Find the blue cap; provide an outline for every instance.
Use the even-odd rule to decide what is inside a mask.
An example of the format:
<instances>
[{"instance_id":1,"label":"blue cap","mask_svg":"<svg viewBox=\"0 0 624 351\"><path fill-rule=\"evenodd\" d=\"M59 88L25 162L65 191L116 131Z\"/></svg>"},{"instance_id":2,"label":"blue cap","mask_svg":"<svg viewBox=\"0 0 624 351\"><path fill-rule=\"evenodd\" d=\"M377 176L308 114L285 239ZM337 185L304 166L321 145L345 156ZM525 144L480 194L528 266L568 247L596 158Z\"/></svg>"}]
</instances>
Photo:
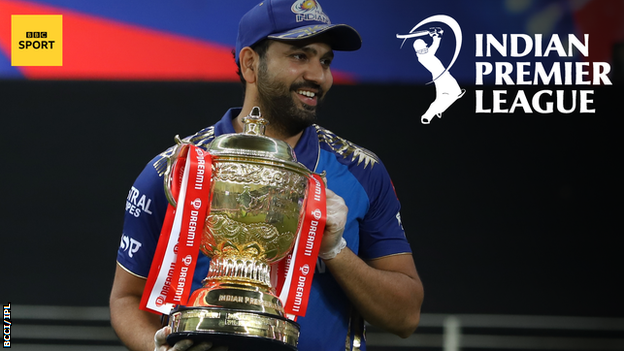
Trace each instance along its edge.
<instances>
[{"instance_id":1,"label":"blue cap","mask_svg":"<svg viewBox=\"0 0 624 351\"><path fill-rule=\"evenodd\" d=\"M238 63L240 51L245 47L251 46L265 38L283 41L292 41L310 38L327 32L328 43L333 50L344 51L351 51L358 50L361 46L361 37L355 29L345 24L331 24L329 17L324 13L318 1L314 0L266 0L253 8L242 17L239 26L235 56Z\"/></svg>"}]
</instances>

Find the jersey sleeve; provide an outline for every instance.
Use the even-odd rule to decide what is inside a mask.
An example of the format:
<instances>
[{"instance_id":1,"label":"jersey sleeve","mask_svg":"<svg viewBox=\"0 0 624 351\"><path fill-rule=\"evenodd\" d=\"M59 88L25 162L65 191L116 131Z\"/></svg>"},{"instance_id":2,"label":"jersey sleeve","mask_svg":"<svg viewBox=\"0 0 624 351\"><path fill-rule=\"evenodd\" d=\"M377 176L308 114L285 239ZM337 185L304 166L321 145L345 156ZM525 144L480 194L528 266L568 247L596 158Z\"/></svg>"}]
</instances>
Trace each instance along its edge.
<instances>
[{"instance_id":1,"label":"jersey sleeve","mask_svg":"<svg viewBox=\"0 0 624 351\"><path fill-rule=\"evenodd\" d=\"M162 225L165 217L168 204L164 191L163 174L157 169L156 165L162 163L162 156L157 156L142 171L130 189L126 200L123 231L117 255L117 260L120 265L132 274L145 278L148 276L151 264L156 248Z\"/></svg>"},{"instance_id":2,"label":"jersey sleeve","mask_svg":"<svg viewBox=\"0 0 624 351\"><path fill-rule=\"evenodd\" d=\"M359 254L363 259L370 260L390 255L406 253L412 253L411 248L408 242L402 225L400 213L401 206L390 177L386 169L383 164L379 161L367 175L364 184L369 200L369 208L366 214L360 223L360 243Z\"/></svg>"}]
</instances>

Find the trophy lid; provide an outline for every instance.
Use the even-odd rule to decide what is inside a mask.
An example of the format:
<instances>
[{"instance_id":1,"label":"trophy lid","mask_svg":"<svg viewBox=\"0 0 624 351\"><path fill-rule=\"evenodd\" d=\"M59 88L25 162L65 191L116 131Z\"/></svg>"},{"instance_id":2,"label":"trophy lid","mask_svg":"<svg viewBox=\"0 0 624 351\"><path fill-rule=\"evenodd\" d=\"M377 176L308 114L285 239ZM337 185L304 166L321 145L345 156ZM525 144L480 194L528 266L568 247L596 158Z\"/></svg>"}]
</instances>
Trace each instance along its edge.
<instances>
[{"instance_id":1,"label":"trophy lid","mask_svg":"<svg viewBox=\"0 0 624 351\"><path fill-rule=\"evenodd\" d=\"M284 141L268 137L264 135L266 125L269 122L261 116L260 108L256 106L252 110L248 116L243 118L244 125L244 129L242 133L232 134L227 134L216 137L209 146L207 151L215 157L234 156L247 157L265 159L282 162L295 165L299 168L303 166L297 162L294 152L290 145Z\"/></svg>"}]
</instances>

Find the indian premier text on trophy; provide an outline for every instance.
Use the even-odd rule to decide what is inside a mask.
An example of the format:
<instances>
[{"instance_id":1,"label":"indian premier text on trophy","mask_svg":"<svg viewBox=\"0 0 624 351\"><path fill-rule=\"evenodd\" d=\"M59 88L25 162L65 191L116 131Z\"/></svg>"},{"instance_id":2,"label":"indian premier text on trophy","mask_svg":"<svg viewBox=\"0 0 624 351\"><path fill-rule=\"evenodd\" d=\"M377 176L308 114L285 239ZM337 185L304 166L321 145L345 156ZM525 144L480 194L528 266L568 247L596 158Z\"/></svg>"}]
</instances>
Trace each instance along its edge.
<instances>
[{"instance_id":1,"label":"indian premier text on trophy","mask_svg":"<svg viewBox=\"0 0 624 351\"><path fill-rule=\"evenodd\" d=\"M296 161L294 153L287 143L264 135L265 122L259 110L256 106L245 120L244 133L223 135L214 139L205 151L189 143L179 142L175 154L170 158L165 179L165 190L172 210L163 228L168 235L161 235L161 254L155 280L144 293L144 300L152 297L156 305L175 305L169 316L169 326L173 329L167 340L172 345L181 339L210 340L216 345L226 345L232 349L277 350L296 350L300 326L294 321L297 315L303 315L318 253L325 217L324 185L321 176L313 173ZM211 258L210 267L202 288L195 290L184 303L189 293L197 250Z\"/></svg>"}]
</instances>

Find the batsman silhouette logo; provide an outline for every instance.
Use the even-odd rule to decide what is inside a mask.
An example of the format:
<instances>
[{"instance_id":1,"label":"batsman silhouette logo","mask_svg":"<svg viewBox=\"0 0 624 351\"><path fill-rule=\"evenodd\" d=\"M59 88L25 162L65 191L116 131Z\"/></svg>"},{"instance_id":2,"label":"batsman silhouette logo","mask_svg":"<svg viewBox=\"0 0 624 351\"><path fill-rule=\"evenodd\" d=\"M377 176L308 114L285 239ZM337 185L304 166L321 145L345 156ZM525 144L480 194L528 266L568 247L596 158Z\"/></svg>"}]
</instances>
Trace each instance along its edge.
<instances>
[{"instance_id":1,"label":"batsman silhouette logo","mask_svg":"<svg viewBox=\"0 0 624 351\"><path fill-rule=\"evenodd\" d=\"M442 114L458 99L464 95L465 89L461 89L455 78L451 75L450 70L459 55L462 43L462 32L460 26L452 17L445 15L434 15L423 20L412 28L408 34L397 34L396 37L402 40L401 49L408 39L415 39L412 45L419 63L432 74L432 80L426 84L434 83L436 90L436 97L427 110L421 117L421 122L428 125L434 117L441 118ZM445 24L451 30L455 37L456 46L454 52L453 58L446 67L436 55L436 53L442 42L442 39L445 34L445 29L438 27L430 27L426 26L436 22ZM429 37L431 40L423 40L423 36L425 38Z\"/></svg>"}]
</instances>

